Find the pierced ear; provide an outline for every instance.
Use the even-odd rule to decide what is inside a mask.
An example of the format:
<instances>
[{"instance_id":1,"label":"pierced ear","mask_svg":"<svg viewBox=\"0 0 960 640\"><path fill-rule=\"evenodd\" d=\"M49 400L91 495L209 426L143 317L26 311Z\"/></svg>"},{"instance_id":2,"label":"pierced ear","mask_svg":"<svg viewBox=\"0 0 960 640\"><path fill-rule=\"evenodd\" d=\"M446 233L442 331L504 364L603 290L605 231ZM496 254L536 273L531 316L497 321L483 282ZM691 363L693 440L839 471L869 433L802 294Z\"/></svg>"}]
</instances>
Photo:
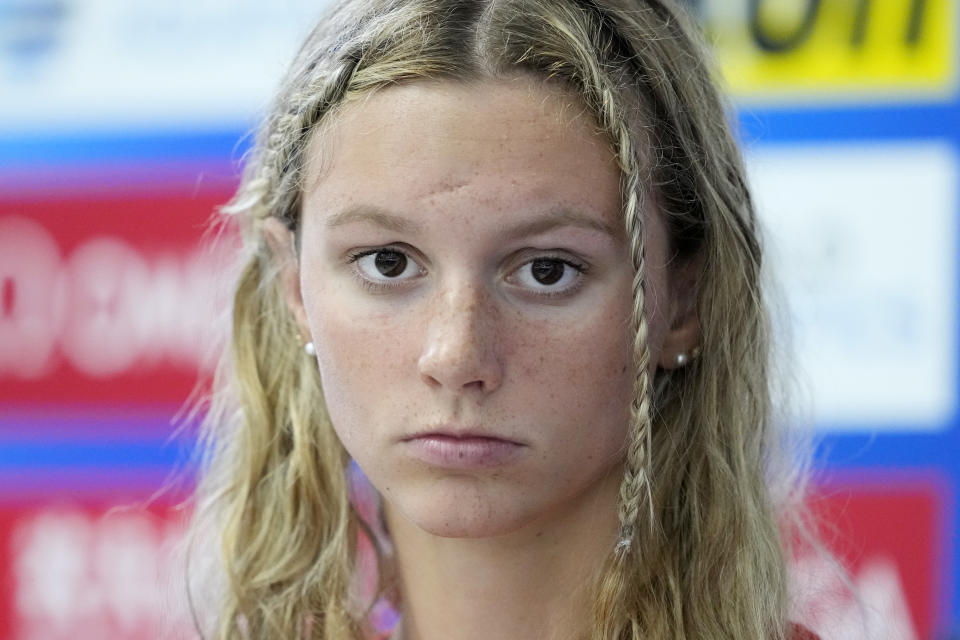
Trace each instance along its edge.
<instances>
[{"instance_id":1,"label":"pierced ear","mask_svg":"<svg viewBox=\"0 0 960 640\"><path fill-rule=\"evenodd\" d=\"M700 347L701 339L701 330L697 309L699 276L702 266L702 260L697 256L693 256L672 270L669 278L670 296L670 324L662 344L658 365L662 369L674 369L681 368L694 358Z\"/></svg>"},{"instance_id":2,"label":"pierced ear","mask_svg":"<svg viewBox=\"0 0 960 640\"><path fill-rule=\"evenodd\" d=\"M287 307L293 316L301 335L309 338L310 334L300 288L300 270L295 248L295 241L294 234L278 219L273 216L264 221L263 226L264 236L270 249L273 262L279 270L279 276L284 292L284 297Z\"/></svg>"}]
</instances>

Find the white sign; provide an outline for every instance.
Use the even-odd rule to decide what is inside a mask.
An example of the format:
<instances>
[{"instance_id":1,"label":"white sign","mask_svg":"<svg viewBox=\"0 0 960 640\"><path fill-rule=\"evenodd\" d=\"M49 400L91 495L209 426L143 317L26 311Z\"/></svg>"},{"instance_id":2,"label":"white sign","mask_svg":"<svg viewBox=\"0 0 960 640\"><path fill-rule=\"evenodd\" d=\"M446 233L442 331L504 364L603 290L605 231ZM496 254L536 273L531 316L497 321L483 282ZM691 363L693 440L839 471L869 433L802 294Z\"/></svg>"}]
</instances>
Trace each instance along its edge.
<instances>
[{"instance_id":1,"label":"white sign","mask_svg":"<svg viewBox=\"0 0 960 640\"><path fill-rule=\"evenodd\" d=\"M58 130L207 127L230 128L250 125L259 111L264 109L294 53L328 3L322 0L229 0L124 0L14 0L4 3L0 39L0 134L25 134Z\"/></svg>"},{"instance_id":2,"label":"white sign","mask_svg":"<svg viewBox=\"0 0 960 640\"><path fill-rule=\"evenodd\" d=\"M813 396L815 422L822 427L843 430L901 429L922 431L943 429L956 408L957 368L957 212L958 160L949 145L913 144L763 148L749 153L748 164L758 210L772 237L767 250L787 301L793 322L793 344L801 379L806 378Z\"/></svg>"}]
</instances>

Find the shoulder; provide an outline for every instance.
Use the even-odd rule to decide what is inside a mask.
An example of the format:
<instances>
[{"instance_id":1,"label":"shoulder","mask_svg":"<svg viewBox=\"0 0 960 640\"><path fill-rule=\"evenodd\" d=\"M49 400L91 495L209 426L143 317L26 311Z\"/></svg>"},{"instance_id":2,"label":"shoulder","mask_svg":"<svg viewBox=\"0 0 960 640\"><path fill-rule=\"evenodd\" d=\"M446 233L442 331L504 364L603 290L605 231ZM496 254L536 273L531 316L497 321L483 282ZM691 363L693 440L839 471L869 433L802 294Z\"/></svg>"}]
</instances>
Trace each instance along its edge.
<instances>
[{"instance_id":1,"label":"shoulder","mask_svg":"<svg viewBox=\"0 0 960 640\"><path fill-rule=\"evenodd\" d=\"M791 632L787 640L820 640L819 636L800 625L794 623L791 627Z\"/></svg>"}]
</instances>

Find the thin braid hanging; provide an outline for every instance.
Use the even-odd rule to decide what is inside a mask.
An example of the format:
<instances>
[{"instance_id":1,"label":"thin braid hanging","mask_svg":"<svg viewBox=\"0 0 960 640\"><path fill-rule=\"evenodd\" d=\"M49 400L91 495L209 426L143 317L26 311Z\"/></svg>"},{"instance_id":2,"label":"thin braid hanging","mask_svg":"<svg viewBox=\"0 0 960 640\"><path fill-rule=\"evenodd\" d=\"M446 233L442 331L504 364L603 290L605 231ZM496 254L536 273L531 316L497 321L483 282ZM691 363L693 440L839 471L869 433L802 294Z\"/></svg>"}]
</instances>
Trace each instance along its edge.
<instances>
[{"instance_id":1,"label":"thin braid hanging","mask_svg":"<svg viewBox=\"0 0 960 640\"><path fill-rule=\"evenodd\" d=\"M624 475L620 489L618 515L620 527L620 535L616 548L617 556L623 558L632 547L637 529L641 502L646 496L651 526L654 520L651 481L649 474L652 444L650 417L650 399L648 327L645 311L643 230L639 172L628 129L622 121L617 124L619 159L626 178L624 186L625 198L624 215L634 269L632 288L634 304L633 313L634 336L633 351L636 374L633 397L631 404Z\"/></svg>"},{"instance_id":2,"label":"thin braid hanging","mask_svg":"<svg viewBox=\"0 0 960 640\"><path fill-rule=\"evenodd\" d=\"M640 514L641 504L645 498L649 509L649 525L654 525L654 510L649 472L652 458L652 439L650 397L648 327L645 311L643 229L640 167L628 125L620 111L614 90L616 84L605 69L604 64L590 55L583 55L582 66L586 87L596 87L597 107L607 130L614 134L619 165L624 177L623 188L625 228L629 241L634 272L632 290L634 303L632 328L634 332L633 353L635 376L627 435L624 474L619 491L618 516L620 531L614 554L622 561L634 545ZM598 47L618 68L630 64L631 48L619 35L616 23L604 8L591 0L581 0L596 18L596 32L586 35L590 40L599 36L604 42Z\"/></svg>"}]
</instances>

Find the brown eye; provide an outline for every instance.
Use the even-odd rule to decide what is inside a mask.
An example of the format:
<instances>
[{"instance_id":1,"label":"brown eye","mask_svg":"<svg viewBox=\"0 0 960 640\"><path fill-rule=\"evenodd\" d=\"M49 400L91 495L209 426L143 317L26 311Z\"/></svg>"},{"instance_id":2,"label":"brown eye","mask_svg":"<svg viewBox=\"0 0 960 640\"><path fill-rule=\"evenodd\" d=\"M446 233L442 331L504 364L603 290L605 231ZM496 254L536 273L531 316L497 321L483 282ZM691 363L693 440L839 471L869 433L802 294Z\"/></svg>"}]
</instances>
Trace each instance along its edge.
<instances>
[{"instance_id":1,"label":"brown eye","mask_svg":"<svg viewBox=\"0 0 960 640\"><path fill-rule=\"evenodd\" d=\"M550 256L539 256L532 259L522 265L508 277L508 281L540 295L546 297L572 294L582 284L584 276L587 271L587 266L565 258Z\"/></svg>"},{"instance_id":2,"label":"brown eye","mask_svg":"<svg viewBox=\"0 0 960 640\"><path fill-rule=\"evenodd\" d=\"M390 248L378 248L357 253L350 257L350 262L354 264L358 275L369 284L380 286L399 285L423 275L424 271L417 262L402 250Z\"/></svg>"},{"instance_id":3,"label":"brown eye","mask_svg":"<svg viewBox=\"0 0 960 640\"><path fill-rule=\"evenodd\" d=\"M402 274L406 269L408 260L404 254L393 251L381 251L375 254L375 266L379 273L385 276L392 278L396 277Z\"/></svg>"},{"instance_id":4,"label":"brown eye","mask_svg":"<svg viewBox=\"0 0 960 640\"><path fill-rule=\"evenodd\" d=\"M543 285L548 285L555 284L563 277L566 266L564 262L554 259L535 259L530 263L531 275L537 282Z\"/></svg>"}]
</instances>

